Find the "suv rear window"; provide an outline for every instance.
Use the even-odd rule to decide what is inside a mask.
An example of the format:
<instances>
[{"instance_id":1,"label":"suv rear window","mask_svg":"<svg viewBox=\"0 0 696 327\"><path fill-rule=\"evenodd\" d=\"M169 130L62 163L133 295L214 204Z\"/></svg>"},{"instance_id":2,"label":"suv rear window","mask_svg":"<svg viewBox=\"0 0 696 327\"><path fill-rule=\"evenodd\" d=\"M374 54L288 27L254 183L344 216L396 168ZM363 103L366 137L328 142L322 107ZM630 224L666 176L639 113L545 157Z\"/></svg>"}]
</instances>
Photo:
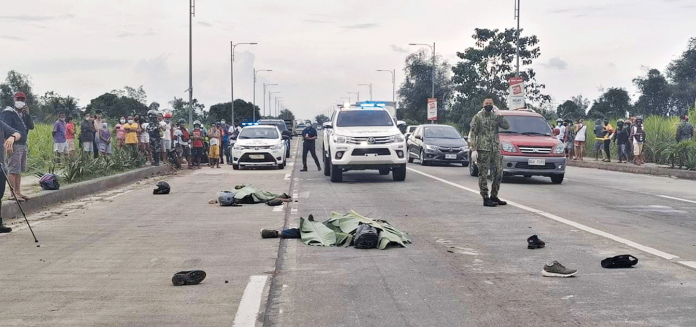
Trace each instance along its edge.
<instances>
[{"instance_id":1,"label":"suv rear window","mask_svg":"<svg viewBox=\"0 0 696 327\"><path fill-rule=\"evenodd\" d=\"M277 121L279 122L271 121L259 121L259 125L265 125L276 126L281 132L287 130L285 122L283 122Z\"/></svg>"},{"instance_id":2,"label":"suv rear window","mask_svg":"<svg viewBox=\"0 0 696 327\"><path fill-rule=\"evenodd\" d=\"M393 126L394 123L387 112L382 110L353 110L349 111L343 111L339 113L337 120L337 127L371 126Z\"/></svg>"},{"instance_id":3,"label":"suv rear window","mask_svg":"<svg viewBox=\"0 0 696 327\"><path fill-rule=\"evenodd\" d=\"M536 135L543 135L550 136L552 132L548 122L541 117L533 116L503 116L509 124L509 130L499 129L500 134L501 133Z\"/></svg>"}]
</instances>

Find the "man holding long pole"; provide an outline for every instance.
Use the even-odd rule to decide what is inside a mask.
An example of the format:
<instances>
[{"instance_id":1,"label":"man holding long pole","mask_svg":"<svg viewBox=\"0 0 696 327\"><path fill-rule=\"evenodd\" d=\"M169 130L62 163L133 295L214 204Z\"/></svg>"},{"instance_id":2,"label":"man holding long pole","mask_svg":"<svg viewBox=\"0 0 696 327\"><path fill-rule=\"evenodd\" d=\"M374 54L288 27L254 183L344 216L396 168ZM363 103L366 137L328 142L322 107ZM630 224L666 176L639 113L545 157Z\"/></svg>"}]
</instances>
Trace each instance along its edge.
<instances>
[{"instance_id":1,"label":"man holding long pole","mask_svg":"<svg viewBox=\"0 0 696 327\"><path fill-rule=\"evenodd\" d=\"M5 161L5 152L12 153L13 151L13 146L15 141L21 139L21 134L16 130L11 127L4 122L0 121L0 135L2 135L4 142L0 142L0 169L5 169L5 167L1 167ZM0 173L0 206L1 204L1 200L4 196L5 186L7 182L6 178L4 173ZM12 231L11 227L6 227L3 223L2 218L0 214L0 233L8 233Z\"/></svg>"}]
</instances>

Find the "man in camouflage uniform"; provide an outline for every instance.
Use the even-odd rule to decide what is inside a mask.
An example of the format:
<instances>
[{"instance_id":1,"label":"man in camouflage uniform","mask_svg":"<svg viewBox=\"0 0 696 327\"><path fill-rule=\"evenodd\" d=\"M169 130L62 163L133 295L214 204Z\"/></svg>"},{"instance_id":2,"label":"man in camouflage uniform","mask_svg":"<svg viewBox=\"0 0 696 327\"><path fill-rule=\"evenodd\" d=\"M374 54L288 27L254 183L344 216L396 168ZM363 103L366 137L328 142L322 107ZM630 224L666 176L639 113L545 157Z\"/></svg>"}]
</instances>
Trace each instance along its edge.
<instances>
[{"instance_id":1,"label":"man in camouflage uniform","mask_svg":"<svg viewBox=\"0 0 696 327\"><path fill-rule=\"evenodd\" d=\"M501 153L498 128L509 129L509 125L502 115L498 115L498 109L494 106L492 98L486 98L483 103L484 108L472 118L469 144L472 151L472 161L477 163L479 175L479 183L480 193L483 198L483 205L489 207L494 207L498 205L506 205L507 203L498 198L498 193L503 175L503 159ZM489 169L493 180L491 188L490 199L488 193L487 180Z\"/></svg>"},{"instance_id":2,"label":"man in camouflage uniform","mask_svg":"<svg viewBox=\"0 0 696 327\"><path fill-rule=\"evenodd\" d=\"M152 157L152 164L155 166L159 166L160 159L161 145L161 135L157 112L151 109L148 113L148 117L149 123L147 127L147 132L149 135L149 140L151 149Z\"/></svg>"},{"instance_id":3,"label":"man in camouflage uniform","mask_svg":"<svg viewBox=\"0 0 696 327\"><path fill-rule=\"evenodd\" d=\"M683 141L690 140L693 138L694 132L694 126L692 125L688 122L689 118L688 115L685 115L681 117L681 123L678 125L676 135L676 139L678 143Z\"/></svg>"}]
</instances>

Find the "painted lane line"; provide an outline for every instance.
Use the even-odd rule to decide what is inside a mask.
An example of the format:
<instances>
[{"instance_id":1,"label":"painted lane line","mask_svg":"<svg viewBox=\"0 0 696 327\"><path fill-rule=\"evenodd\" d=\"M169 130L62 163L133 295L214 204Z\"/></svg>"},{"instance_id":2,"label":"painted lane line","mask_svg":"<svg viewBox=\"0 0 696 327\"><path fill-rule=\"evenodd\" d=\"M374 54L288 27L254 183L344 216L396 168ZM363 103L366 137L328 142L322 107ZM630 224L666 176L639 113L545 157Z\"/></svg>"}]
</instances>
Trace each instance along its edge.
<instances>
[{"instance_id":1,"label":"painted lane line","mask_svg":"<svg viewBox=\"0 0 696 327\"><path fill-rule=\"evenodd\" d=\"M250 276L250 280L245 289L236 314L233 326L238 327L252 327L256 326L257 316L261 305L262 295L268 276L264 275L259 275L255 276Z\"/></svg>"},{"instance_id":2,"label":"painted lane line","mask_svg":"<svg viewBox=\"0 0 696 327\"><path fill-rule=\"evenodd\" d=\"M283 209L283 207L281 206L277 206L273 208L273 212L281 212Z\"/></svg>"},{"instance_id":3,"label":"painted lane line","mask_svg":"<svg viewBox=\"0 0 696 327\"><path fill-rule=\"evenodd\" d=\"M539 210L511 201L506 201L511 205L523 210L537 214L559 222L576 228L590 233L610 239L639 250L669 260L675 259L680 257L646 246L637 243L620 237L591 227ZM408 169L414 172L430 178L475 194L479 194L479 190L475 190L443 179L408 167Z\"/></svg>"},{"instance_id":4,"label":"painted lane line","mask_svg":"<svg viewBox=\"0 0 696 327\"><path fill-rule=\"evenodd\" d=\"M674 197L663 195L658 195L656 196L668 199L680 201L689 203L696 204L696 201L688 200Z\"/></svg>"},{"instance_id":5,"label":"painted lane line","mask_svg":"<svg viewBox=\"0 0 696 327\"><path fill-rule=\"evenodd\" d=\"M696 261L678 261L678 263L691 268L696 269Z\"/></svg>"},{"instance_id":6,"label":"painted lane line","mask_svg":"<svg viewBox=\"0 0 696 327\"><path fill-rule=\"evenodd\" d=\"M291 174L285 174L284 180L288 181L289 179L290 181Z\"/></svg>"}]
</instances>

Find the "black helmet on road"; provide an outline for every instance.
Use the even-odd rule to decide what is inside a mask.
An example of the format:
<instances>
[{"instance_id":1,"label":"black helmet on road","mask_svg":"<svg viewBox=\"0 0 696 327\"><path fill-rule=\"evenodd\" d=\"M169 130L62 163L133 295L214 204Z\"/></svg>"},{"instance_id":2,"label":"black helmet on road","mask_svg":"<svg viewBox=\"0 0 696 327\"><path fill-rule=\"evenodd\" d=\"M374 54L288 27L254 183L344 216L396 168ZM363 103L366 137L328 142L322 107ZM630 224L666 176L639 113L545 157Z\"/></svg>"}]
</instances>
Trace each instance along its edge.
<instances>
[{"instance_id":1,"label":"black helmet on road","mask_svg":"<svg viewBox=\"0 0 696 327\"><path fill-rule=\"evenodd\" d=\"M156 184L157 188L153 190L153 194L169 194L170 192L170 186L167 182L161 181Z\"/></svg>"}]
</instances>

